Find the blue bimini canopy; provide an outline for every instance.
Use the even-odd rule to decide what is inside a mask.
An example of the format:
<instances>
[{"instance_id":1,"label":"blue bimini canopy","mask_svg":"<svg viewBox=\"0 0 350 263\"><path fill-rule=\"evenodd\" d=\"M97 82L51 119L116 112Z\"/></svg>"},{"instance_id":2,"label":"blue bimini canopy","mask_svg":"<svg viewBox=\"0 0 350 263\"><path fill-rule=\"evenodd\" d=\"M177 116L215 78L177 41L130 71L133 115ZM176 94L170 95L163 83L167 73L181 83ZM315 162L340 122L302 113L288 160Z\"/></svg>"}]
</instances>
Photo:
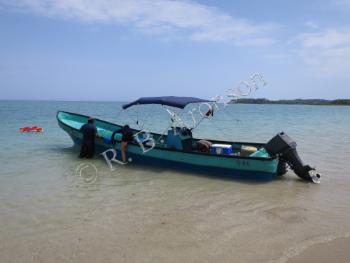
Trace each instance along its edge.
<instances>
[{"instance_id":1,"label":"blue bimini canopy","mask_svg":"<svg viewBox=\"0 0 350 263\"><path fill-rule=\"evenodd\" d=\"M123 105L122 108L125 109L135 105L152 104L166 105L183 109L185 106L191 103L211 102L211 100L207 100L193 97L184 97L168 96L164 96L162 97L143 97L133 102L126 104Z\"/></svg>"}]
</instances>

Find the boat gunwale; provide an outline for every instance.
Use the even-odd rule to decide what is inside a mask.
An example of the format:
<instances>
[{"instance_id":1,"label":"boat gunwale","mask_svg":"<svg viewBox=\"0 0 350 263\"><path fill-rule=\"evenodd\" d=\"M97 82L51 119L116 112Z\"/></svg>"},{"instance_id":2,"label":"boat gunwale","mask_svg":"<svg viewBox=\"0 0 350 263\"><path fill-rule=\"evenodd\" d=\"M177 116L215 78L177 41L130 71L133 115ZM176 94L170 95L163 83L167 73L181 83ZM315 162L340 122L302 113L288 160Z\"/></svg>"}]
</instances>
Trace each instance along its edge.
<instances>
[{"instance_id":1,"label":"boat gunwale","mask_svg":"<svg viewBox=\"0 0 350 263\"><path fill-rule=\"evenodd\" d=\"M277 157L279 156L262 157L241 156L221 155L215 155L215 157L224 158L251 160L266 161L272 161L279 158ZM62 121L59 117L58 118L59 113L64 113L78 116L82 117L89 118L89 116L77 113L70 112L66 111L57 111L56 115L56 119L63 125L72 129L76 131L80 131L77 128L70 126ZM201 155L203 156L207 156L207 154L199 152L185 152L180 150L169 148L164 148L155 146L154 148L158 150L160 150L176 152L184 153ZM211 139L208 139L213 141L225 143L250 144L251 144L259 146L263 146L266 144L262 143L243 142L239 142L221 141ZM94 120L97 120L104 123L115 126L123 126L108 121L102 120L98 118L94 118ZM151 134L162 136L162 134L151 132ZM141 130L131 129L135 131L139 131ZM137 145L136 143L132 142L132 144ZM201 140L197 138L193 139L199 140Z\"/></svg>"}]
</instances>

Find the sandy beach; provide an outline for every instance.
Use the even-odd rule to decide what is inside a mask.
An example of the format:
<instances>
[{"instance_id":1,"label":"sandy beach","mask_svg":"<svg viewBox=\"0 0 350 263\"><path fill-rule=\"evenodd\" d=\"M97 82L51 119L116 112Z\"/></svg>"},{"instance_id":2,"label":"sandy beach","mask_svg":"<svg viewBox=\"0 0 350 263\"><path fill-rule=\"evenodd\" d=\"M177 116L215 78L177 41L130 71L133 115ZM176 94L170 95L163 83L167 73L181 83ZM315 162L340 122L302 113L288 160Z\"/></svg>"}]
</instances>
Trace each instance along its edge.
<instances>
[{"instance_id":1,"label":"sandy beach","mask_svg":"<svg viewBox=\"0 0 350 263\"><path fill-rule=\"evenodd\" d=\"M141 209L134 199L130 204L134 213L133 218L119 210L117 206L97 210L86 216L77 216L60 227L52 220L52 224L45 227L39 227L41 223L38 219L28 217L28 221L37 220L37 227L42 231L32 231L28 229L26 234L19 236L3 236L0 251L3 262L11 263L58 262L121 262L130 263L137 262L154 263L169 262L173 263L184 262L194 263L205 262L245 262L301 263L310 262L331 263L329 262L344 263L349 262L350 254L349 250L350 238L340 238L309 246L307 240L298 240L301 244L305 243L306 249L297 248L296 252L278 241L279 237L274 231L274 238L269 240L265 234L265 240L257 240L266 231L246 225L242 232L242 227L225 227L225 220L220 220L216 226L210 223L216 216L208 214L208 220L192 217L193 213L213 212L212 208L204 208L207 201L202 203L202 207L193 208L193 212L189 209L174 212L164 211L160 215L158 209ZM103 212L108 212L108 216L101 216ZM133 199L135 194L131 194L129 199Z\"/></svg>"},{"instance_id":2,"label":"sandy beach","mask_svg":"<svg viewBox=\"0 0 350 263\"><path fill-rule=\"evenodd\" d=\"M328 263L332 262L337 263L348 263L350 260L350 238L340 238L329 242L317 244L310 247L304 250L298 255L289 259L287 263L302 263L309 262Z\"/></svg>"}]
</instances>

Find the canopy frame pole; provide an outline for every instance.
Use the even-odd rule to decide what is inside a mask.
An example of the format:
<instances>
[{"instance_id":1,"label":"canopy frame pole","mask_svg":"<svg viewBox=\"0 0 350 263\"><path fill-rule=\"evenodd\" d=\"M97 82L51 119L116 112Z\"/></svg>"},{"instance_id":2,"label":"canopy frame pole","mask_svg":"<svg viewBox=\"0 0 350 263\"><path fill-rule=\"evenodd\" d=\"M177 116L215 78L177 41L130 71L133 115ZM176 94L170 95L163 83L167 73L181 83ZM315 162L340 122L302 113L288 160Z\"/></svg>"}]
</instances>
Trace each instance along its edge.
<instances>
[{"instance_id":1,"label":"canopy frame pole","mask_svg":"<svg viewBox=\"0 0 350 263\"><path fill-rule=\"evenodd\" d=\"M189 128L187 124L175 113L177 112L172 111L165 106L162 106L166 108L166 110L171 117L172 123L176 123L176 122L180 125L184 127Z\"/></svg>"}]
</instances>

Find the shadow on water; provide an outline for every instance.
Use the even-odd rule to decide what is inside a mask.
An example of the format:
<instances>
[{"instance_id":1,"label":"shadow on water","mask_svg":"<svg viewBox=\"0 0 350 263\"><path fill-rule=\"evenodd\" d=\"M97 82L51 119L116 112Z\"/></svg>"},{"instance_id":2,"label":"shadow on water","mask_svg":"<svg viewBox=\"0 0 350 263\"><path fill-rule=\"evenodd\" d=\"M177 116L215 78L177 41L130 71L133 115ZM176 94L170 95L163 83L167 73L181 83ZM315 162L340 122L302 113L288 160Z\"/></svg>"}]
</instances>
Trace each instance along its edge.
<instances>
[{"instance_id":1,"label":"shadow on water","mask_svg":"<svg viewBox=\"0 0 350 263\"><path fill-rule=\"evenodd\" d=\"M51 144L53 145L48 145L45 149L48 151L56 153L68 154L66 153L74 154L79 153L78 151L78 147L74 146L64 147L62 145L58 144Z\"/></svg>"},{"instance_id":2,"label":"shadow on water","mask_svg":"<svg viewBox=\"0 0 350 263\"><path fill-rule=\"evenodd\" d=\"M133 164L133 167L140 170L148 172L158 173L167 172L174 172L181 173L181 175L188 176L193 176L207 179L212 180L217 180L229 182L237 182L255 185L264 184L265 184L271 181L272 180L260 179L255 179L251 177L246 177L237 175L227 174L218 174L214 172L204 171L198 172L184 168L177 169L173 167L161 167L149 166L141 164Z\"/></svg>"}]
</instances>

